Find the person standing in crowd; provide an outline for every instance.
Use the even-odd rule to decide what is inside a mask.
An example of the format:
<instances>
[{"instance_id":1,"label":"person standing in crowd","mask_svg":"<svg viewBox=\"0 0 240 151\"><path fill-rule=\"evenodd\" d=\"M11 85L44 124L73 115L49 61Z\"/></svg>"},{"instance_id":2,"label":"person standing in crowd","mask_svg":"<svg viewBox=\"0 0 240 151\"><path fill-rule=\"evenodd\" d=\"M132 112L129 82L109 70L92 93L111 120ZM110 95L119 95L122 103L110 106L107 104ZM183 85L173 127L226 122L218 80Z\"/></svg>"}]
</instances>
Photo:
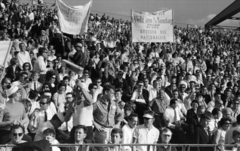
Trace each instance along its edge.
<instances>
[{"instance_id":1,"label":"person standing in crowd","mask_svg":"<svg viewBox=\"0 0 240 151\"><path fill-rule=\"evenodd\" d=\"M72 56L74 57L70 58L74 63L83 68L85 68L85 67L87 64L89 60L89 53L87 49L85 47L81 42L77 42L75 45L75 47L76 53Z\"/></svg>"},{"instance_id":2,"label":"person standing in crowd","mask_svg":"<svg viewBox=\"0 0 240 151\"><path fill-rule=\"evenodd\" d=\"M39 73L40 73L40 77L39 80L41 83L45 83L46 80L45 77L47 70L47 62L46 64L47 54L48 53L46 49L46 48L41 47L40 49L39 47L39 55L34 65L34 66L33 70Z\"/></svg>"},{"instance_id":3,"label":"person standing in crowd","mask_svg":"<svg viewBox=\"0 0 240 151\"><path fill-rule=\"evenodd\" d=\"M225 139L225 144L232 144L234 142L233 137L233 131L240 128L240 115L237 116L236 126L231 128L226 132Z\"/></svg>"},{"instance_id":4,"label":"person standing in crowd","mask_svg":"<svg viewBox=\"0 0 240 151\"><path fill-rule=\"evenodd\" d=\"M156 129L153 125L154 116L152 111L146 110L144 113L143 117L144 119L144 124L142 125L137 126L134 131L133 136L133 143L136 144L156 144L158 142L159 136L160 133L158 129ZM133 151L137 150L146 151L147 151L147 146L135 146L134 148L133 146ZM153 145L151 148L150 146L150 151L154 150Z\"/></svg>"},{"instance_id":5,"label":"person standing in crowd","mask_svg":"<svg viewBox=\"0 0 240 151\"><path fill-rule=\"evenodd\" d=\"M42 83L41 83L37 80L39 80L39 73L34 71L34 73L33 71L31 77L32 79L31 84L30 88L31 86L31 90L34 90L40 92L40 91L42 88Z\"/></svg>"},{"instance_id":6,"label":"person standing in crowd","mask_svg":"<svg viewBox=\"0 0 240 151\"><path fill-rule=\"evenodd\" d=\"M93 138L93 117L93 110L94 112L93 105L93 101L92 97L84 87L81 81L79 80L78 80L76 85L77 85L75 92L76 94L75 107L75 111L73 114L73 126L82 125L84 125L85 126L87 130L87 134L86 139L92 140ZM86 118L87 117L89 118Z\"/></svg>"},{"instance_id":7,"label":"person standing in crowd","mask_svg":"<svg viewBox=\"0 0 240 151\"><path fill-rule=\"evenodd\" d=\"M212 135L210 131L209 124L212 117L211 118L211 114L204 113L206 114L202 114L200 118L200 125L197 127L196 132L196 143L199 144L213 144L212 139ZM200 151L213 151L214 148L212 147L199 147Z\"/></svg>"},{"instance_id":8,"label":"person standing in crowd","mask_svg":"<svg viewBox=\"0 0 240 151\"><path fill-rule=\"evenodd\" d=\"M141 125L144 121L143 120L143 112L149 108L149 92L147 90L143 89L144 83L143 81L139 81L138 84L138 88L133 92L131 100L133 102L136 104L136 112L139 116L139 122Z\"/></svg>"},{"instance_id":9,"label":"person standing in crowd","mask_svg":"<svg viewBox=\"0 0 240 151\"><path fill-rule=\"evenodd\" d=\"M96 129L94 138L96 143L101 143L105 144L109 142L110 138L110 133L113 128L115 128L119 127L123 117L122 111L120 109L118 105L114 100L114 94L115 92L113 87L109 85L105 85L103 89L103 96L99 98L97 102L93 105L93 111L94 125Z\"/></svg>"}]
</instances>

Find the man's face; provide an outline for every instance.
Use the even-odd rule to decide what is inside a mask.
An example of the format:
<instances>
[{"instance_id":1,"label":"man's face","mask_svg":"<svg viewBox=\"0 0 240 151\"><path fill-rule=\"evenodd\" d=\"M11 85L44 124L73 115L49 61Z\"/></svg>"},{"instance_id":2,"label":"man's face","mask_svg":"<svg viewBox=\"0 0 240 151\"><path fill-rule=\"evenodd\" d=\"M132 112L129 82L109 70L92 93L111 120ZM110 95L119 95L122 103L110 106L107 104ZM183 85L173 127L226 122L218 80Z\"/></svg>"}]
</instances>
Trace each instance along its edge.
<instances>
[{"instance_id":1,"label":"man's face","mask_svg":"<svg viewBox=\"0 0 240 151\"><path fill-rule=\"evenodd\" d=\"M39 75L37 74L36 74L32 75L33 82L34 81L38 81L39 77Z\"/></svg>"},{"instance_id":2,"label":"man's face","mask_svg":"<svg viewBox=\"0 0 240 151\"><path fill-rule=\"evenodd\" d=\"M144 85L142 84L144 83L139 83L138 86L139 91L142 91Z\"/></svg>"},{"instance_id":3,"label":"man's face","mask_svg":"<svg viewBox=\"0 0 240 151\"><path fill-rule=\"evenodd\" d=\"M154 119L148 118L144 118L144 124L147 128L148 127L152 126L153 120Z\"/></svg>"},{"instance_id":4,"label":"man's face","mask_svg":"<svg viewBox=\"0 0 240 151\"><path fill-rule=\"evenodd\" d=\"M114 99L115 95L115 93L113 89L110 89L110 90L106 92L107 99L112 100Z\"/></svg>"},{"instance_id":5,"label":"man's face","mask_svg":"<svg viewBox=\"0 0 240 151\"><path fill-rule=\"evenodd\" d=\"M174 92L173 93L173 98L176 99L178 98L178 92L176 91Z\"/></svg>"},{"instance_id":6,"label":"man's face","mask_svg":"<svg viewBox=\"0 0 240 151\"><path fill-rule=\"evenodd\" d=\"M122 96L122 94L119 90L118 92L116 92L115 96L117 100L121 100Z\"/></svg>"},{"instance_id":7,"label":"man's face","mask_svg":"<svg viewBox=\"0 0 240 151\"><path fill-rule=\"evenodd\" d=\"M160 84L159 85L159 81L155 81L153 84L153 87L156 89L158 89Z\"/></svg>"},{"instance_id":8,"label":"man's face","mask_svg":"<svg viewBox=\"0 0 240 151\"><path fill-rule=\"evenodd\" d=\"M128 121L128 125L129 124L131 128L136 127L138 123L138 118L136 117L132 117L132 119Z\"/></svg>"},{"instance_id":9,"label":"man's face","mask_svg":"<svg viewBox=\"0 0 240 151\"><path fill-rule=\"evenodd\" d=\"M44 99L41 99L39 103L41 108L41 109L46 111L48 107L49 103L47 98L42 98Z\"/></svg>"},{"instance_id":10,"label":"man's face","mask_svg":"<svg viewBox=\"0 0 240 151\"><path fill-rule=\"evenodd\" d=\"M23 50L21 51L26 50L26 48L25 44L22 43L20 46L20 49Z\"/></svg>"},{"instance_id":11,"label":"man's face","mask_svg":"<svg viewBox=\"0 0 240 151\"><path fill-rule=\"evenodd\" d=\"M25 83L25 79L29 77L28 76L27 74L23 74L20 78L20 82L23 83Z\"/></svg>"},{"instance_id":12,"label":"man's face","mask_svg":"<svg viewBox=\"0 0 240 151\"><path fill-rule=\"evenodd\" d=\"M182 93L185 92L186 88L187 87L183 84L180 85L180 90Z\"/></svg>"},{"instance_id":13,"label":"man's face","mask_svg":"<svg viewBox=\"0 0 240 151\"><path fill-rule=\"evenodd\" d=\"M52 134L44 134L44 139L48 141L49 141L50 144L52 144L52 143L55 139L54 135Z\"/></svg>"},{"instance_id":14,"label":"man's face","mask_svg":"<svg viewBox=\"0 0 240 151\"><path fill-rule=\"evenodd\" d=\"M85 139L86 135L84 132L84 131L81 127L80 129L76 129L75 132L75 142L82 141Z\"/></svg>"},{"instance_id":15,"label":"man's face","mask_svg":"<svg viewBox=\"0 0 240 151\"><path fill-rule=\"evenodd\" d=\"M168 134L162 134L161 137L162 143L169 143L172 137L172 135Z\"/></svg>"},{"instance_id":16,"label":"man's face","mask_svg":"<svg viewBox=\"0 0 240 151\"><path fill-rule=\"evenodd\" d=\"M111 140L113 144L120 144L121 142L121 137L119 133L112 133L111 136Z\"/></svg>"},{"instance_id":17,"label":"man's face","mask_svg":"<svg viewBox=\"0 0 240 151\"><path fill-rule=\"evenodd\" d=\"M21 143L22 139L24 134L22 128L17 128L19 129L15 129L11 132L10 137L13 144L17 144Z\"/></svg>"},{"instance_id":18,"label":"man's face","mask_svg":"<svg viewBox=\"0 0 240 151\"><path fill-rule=\"evenodd\" d=\"M66 96L66 101L68 102L72 102L73 100L73 96L69 94L69 95Z\"/></svg>"}]
</instances>

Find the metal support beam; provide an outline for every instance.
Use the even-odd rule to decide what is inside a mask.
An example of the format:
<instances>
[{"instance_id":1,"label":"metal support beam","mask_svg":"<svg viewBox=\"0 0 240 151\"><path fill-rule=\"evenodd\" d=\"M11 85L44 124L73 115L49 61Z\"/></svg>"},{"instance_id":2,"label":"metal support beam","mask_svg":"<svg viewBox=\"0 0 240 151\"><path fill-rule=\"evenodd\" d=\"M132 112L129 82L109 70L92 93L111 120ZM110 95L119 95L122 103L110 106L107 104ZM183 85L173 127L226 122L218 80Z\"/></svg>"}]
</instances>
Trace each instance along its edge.
<instances>
[{"instance_id":1,"label":"metal support beam","mask_svg":"<svg viewBox=\"0 0 240 151\"><path fill-rule=\"evenodd\" d=\"M231 17L228 19L236 20L240 20L240 17Z\"/></svg>"},{"instance_id":2,"label":"metal support beam","mask_svg":"<svg viewBox=\"0 0 240 151\"><path fill-rule=\"evenodd\" d=\"M218 24L229 18L233 16L239 12L240 12L240 0L236 0L226 8L211 20L206 24L205 23L205 28L210 28L210 27Z\"/></svg>"}]
</instances>

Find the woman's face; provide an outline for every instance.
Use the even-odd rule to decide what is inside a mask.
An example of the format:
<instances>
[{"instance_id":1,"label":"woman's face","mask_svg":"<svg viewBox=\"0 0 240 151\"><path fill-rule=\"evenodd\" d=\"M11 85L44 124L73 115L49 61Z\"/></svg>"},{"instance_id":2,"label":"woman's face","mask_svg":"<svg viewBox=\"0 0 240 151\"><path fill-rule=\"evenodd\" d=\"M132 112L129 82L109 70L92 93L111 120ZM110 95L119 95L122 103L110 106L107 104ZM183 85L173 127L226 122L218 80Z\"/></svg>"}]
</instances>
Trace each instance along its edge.
<instances>
[{"instance_id":1,"label":"woman's face","mask_svg":"<svg viewBox=\"0 0 240 151\"><path fill-rule=\"evenodd\" d=\"M48 85L44 85L43 87L43 91L50 91L50 89Z\"/></svg>"}]
</instances>

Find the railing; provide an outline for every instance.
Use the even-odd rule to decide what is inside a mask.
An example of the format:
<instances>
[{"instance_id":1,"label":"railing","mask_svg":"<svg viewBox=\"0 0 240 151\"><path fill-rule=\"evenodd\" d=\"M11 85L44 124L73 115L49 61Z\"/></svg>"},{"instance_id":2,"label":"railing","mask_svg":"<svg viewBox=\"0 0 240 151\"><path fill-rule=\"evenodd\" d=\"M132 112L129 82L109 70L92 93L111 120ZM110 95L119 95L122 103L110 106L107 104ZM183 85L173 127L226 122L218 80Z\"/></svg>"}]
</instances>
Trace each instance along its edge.
<instances>
[{"instance_id":1,"label":"railing","mask_svg":"<svg viewBox=\"0 0 240 151\"><path fill-rule=\"evenodd\" d=\"M151 151L157 151L156 148L158 146L170 146L169 151L171 151L171 148L174 147L180 147L182 151L191 151L191 147L192 148L202 147L200 148L209 147L213 147L214 149L214 151L220 151L218 150L225 151L229 151L231 150L226 150L225 147L238 147L237 145L231 144L226 145L212 144L118 144L120 145L114 144L80 144L82 145L76 144L58 144L56 145L51 145L51 147L55 147L53 146L60 147L70 147L79 146L80 148L82 147L86 147L86 151L90 150L89 149L89 147L112 147L117 146L121 148L121 147L128 146L132 148L132 147L141 146L147 146L147 151L150 151L150 148L153 147L153 150ZM15 147L17 146L11 145L0 145L0 149L2 147Z\"/></svg>"}]
</instances>

